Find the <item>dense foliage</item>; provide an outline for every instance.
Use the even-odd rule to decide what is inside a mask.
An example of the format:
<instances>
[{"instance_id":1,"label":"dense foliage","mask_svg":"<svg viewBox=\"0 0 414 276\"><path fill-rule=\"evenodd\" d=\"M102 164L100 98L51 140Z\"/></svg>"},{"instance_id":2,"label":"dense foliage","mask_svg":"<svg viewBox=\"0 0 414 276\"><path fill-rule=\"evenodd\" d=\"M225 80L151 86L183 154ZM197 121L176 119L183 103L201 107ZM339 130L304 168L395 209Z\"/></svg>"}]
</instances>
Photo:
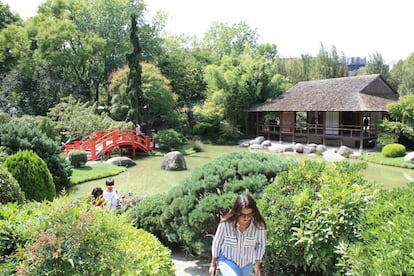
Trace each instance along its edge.
<instances>
[{"instance_id":1,"label":"dense foliage","mask_svg":"<svg viewBox=\"0 0 414 276\"><path fill-rule=\"evenodd\" d=\"M18 182L25 195L27 200L43 201L44 200L52 200L56 195L55 185L53 182L52 176L45 162L35 153L28 150L20 151L12 155L8 156L3 164Z\"/></svg>"},{"instance_id":2,"label":"dense foliage","mask_svg":"<svg viewBox=\"0 0 414 276\"><path fill-rule=\"evenodd\" d=\"M0 204L5 204L9 202L15 202L22 203L25 198L25 194L24 193L21 189L18 182L16 180L13 176L4 166L0 166Z\"/></svg>"},{"instance_id":3,"label":"dense foliage","mask_svg":"<svg viewBox=\"0 0 414 276\"><path fill-rule=\"evenodd\" d=\"M85 151L75 150L76 151L72 151L69 153L68 160L70 161L71 165L75 167L75 168L79 168L87 163L87 155Z\"/></svg>"},{"instance_id":4,"label":"dense foliage","mask_svg":"<svg viewBox=\"0 0 414 276\"><path fill-rule=\"evenodd\" d=\"M130 122L116 121L109 117L107 113L103 112L101 114L97 114L96 109L96 105L92 105L78 100L72 96L61 99L61 102L52 108L49 109L47 116L51 121L55 132L59 135L56 140L64 142L78 140L98 130L129 129L134 129L134 124Z\"/></svg>"},{"instance_id":5,"label":"dense foliage","mask_svg":"<svg viewBox=\"0 0 414 276\"><path fill-rule=\"evenodd\" d=\"M22 118L14 118L6 124L0 124L0 137L3 150L6 155L10 155L22 150L30 150L34 152L45 161L49 170L52 175L57 192L70 187L70 182L69 178L72 172L69 163L61 154L60 148L57 142L40 131L36 123L32 120L28 120L24 117Z\"/></svg>"},{"instance_id":6,"label":"dense foliage","mask_svg":"<svg viewBox=\"0 0 414 276\"><path fill-rule=\"evenodd\" d=\"M405 155L406 151L406 150L405 146L397 143L394 143L386 145L382 148L382 150L381 152L384 157L401 157Z\"/></svg>"},{"instance_id":7,"label":"dense foliage","mask_svg":"<svg viewBox=\"0 0 414 276\"><path fill-rule=\"evenodd\" d=\"M340 265L349 275L414 275L414 232L411 230L414 229L414 183L410 183L407 187L388 190L381 190L375 203L368 206L361 218L358 226L361 230L358 242L351 243L343 242L338 247L338 253L344 256Z\"/></svg>"},{"instance_id":8,"label":"dense foliage","mask_svg":"<svg viewBox=\"0 0 414 276\"><path fill-rule=\"evenodd\" d=\"M34 203L22 205L2 205L0 209L0 246L2 271L10 274L27 275L162 275L168 276L175 274L169 250L165 247L152 235L144 230L136 229L120 217L106 210L91 206L86 203L76 203L68 201L66 197L62 197L52 202Z\"/></svg>"},{"instance_id":9,"label":"dense foliage","mask_svg":"<svg viewBox=\"0 0 414 276\"><path fill-rule=\"evenodd\" d=\"M154 133L154 140L158 146L159 149L163 151L169 151L175 149L177 149L184 145L187 141L187 140L184 136L173 129L168 129L164 130L161 130L156 133Z\"/></svg>"},{"instance_id":10,"label":"dense foliage","mask_svg":"<svg viewBox=\"0 0 414 276\"><path fill-rule=\"evenodd\" d=\"M167 194L161 193L159 194L145 198L138 202L133 208L133 209L126 213L128 219L135 227L144 229L149 232L156 236L162 243L167 245L170 244L166 235L165 228L161 224L159 219L165 209L166 195Z\"/></svg>"},{"instance_id":11,"label":"dense foliage","mask_svg":"<svg viewBox=\"0 0 414 276\"><path fill-rule=\"evenodd\" d=\"M336 247L345 242L351 243L357 241L360 233L358 224L365 209L374 199L378 186L374 183L369 183L363 178L362 170L367 167L365 163L351 164L347 162L339 162L331 164L312 161L305 161L290 167L288 171L278 174L276 181L265 189L259 205L268 223L268 237L264 269L278 275L334 275L338 270L337 263L341 256L336 253Z\"/></svg>"},{"instance_id":12,"label":"dense foliage","mask_svg":"<svg viewBox=\"0 0 414 276\"><path fill-rule=\"evenodd\" d=\"M150 134L153 128L165 127L172 127L177 125L176 99L177 97L171 90L169 86L169 80L162 75L158 67L153 64L147 63L142 63L142 80L143 84L138 105L133 107L134 110L141 110L138 121L146 134ZM132 96L126 92L127 85L129 80L127 77L132 71L126 66L113 72L110 77L110 84L108 87L108 91L112 96L110 112L113 118L119 120L128 120L128 112L131 113L129 108L131 106Z\"/></svg>"},{"instance_id":13,"label":"dense foliage","mask_svg":"<svg viewBox=\"0 0 414 276\"><path fill-rule=\"evenodd\" d=\"M221 218L229 211L237 195L241 193L248 193L256 198L260 198L262 190L273 181L280 172L287 170L289 162L280 160L276 155L261 153L235 152L224 155L205 165L194 169L190 177L186 179L178 186L168 192L162 204L155 209L153 208L156 202L161 203L161 197L151 200L141 201L135 208L131 209L130 217L134 225L149 230L163 231L160 239L168 239L168 243L179 244L189 252L199 255L209 256L211 249L211 239ZM160 218L154 220L153 214Z\"/></svg>"}]
</instances>

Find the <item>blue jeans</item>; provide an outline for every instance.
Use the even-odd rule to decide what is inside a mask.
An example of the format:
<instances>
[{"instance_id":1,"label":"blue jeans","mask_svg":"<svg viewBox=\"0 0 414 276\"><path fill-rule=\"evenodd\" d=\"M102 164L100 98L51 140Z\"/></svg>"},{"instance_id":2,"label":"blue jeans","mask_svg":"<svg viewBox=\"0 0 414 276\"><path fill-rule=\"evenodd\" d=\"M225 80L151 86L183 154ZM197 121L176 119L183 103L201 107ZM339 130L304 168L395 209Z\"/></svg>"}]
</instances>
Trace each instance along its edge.
<instances>
[{"instance_id":1,"label":"blue jeans","mask_svg":"<svg viewBox=\"0 0 414 276\"><path fill-rule=\"evenodd\" d=\"M253 263L250 263L241 268L239 268L237 264L236 264L232 261L228 259L223 256L219 256L218 261L218 266L222 275L225 276L250 276L252 272L253 267Z\"/></svg>"}]
</instances>

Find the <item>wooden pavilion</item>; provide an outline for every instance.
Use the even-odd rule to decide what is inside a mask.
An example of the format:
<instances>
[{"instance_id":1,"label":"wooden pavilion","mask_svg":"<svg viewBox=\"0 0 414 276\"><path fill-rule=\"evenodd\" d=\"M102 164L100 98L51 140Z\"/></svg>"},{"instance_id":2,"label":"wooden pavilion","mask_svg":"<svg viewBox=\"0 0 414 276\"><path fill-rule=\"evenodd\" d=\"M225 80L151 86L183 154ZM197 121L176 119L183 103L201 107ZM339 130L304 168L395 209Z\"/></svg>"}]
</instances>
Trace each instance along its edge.
<instances>
[{"instance_id":1,"label":"wooden pavilion","mask_svg":"<svg viewBox=\"0 0 414 276\"><path fill-rule=\"evenodd\" d=\"M363 146L376 140L378 132L377 125L387 114L386 104L398 101L399 94L378 74L299 82L286 92L270 101L251 107L246 111L256 116L250 116L256 135L262 135L270 139L275 139L282 142L321 143L325 145L347 145L353 147L358 147L362 150Z\"/></svg>"}]
</instances>

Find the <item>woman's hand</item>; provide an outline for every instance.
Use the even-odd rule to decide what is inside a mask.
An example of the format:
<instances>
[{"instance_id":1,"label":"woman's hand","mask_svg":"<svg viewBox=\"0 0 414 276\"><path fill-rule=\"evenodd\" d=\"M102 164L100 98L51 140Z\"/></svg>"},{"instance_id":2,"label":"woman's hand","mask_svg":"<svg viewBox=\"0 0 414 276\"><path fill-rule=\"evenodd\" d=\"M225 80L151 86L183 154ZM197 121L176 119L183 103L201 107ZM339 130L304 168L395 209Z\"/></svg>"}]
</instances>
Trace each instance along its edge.
<instances>
[{"instance_id":1,"label":"woman's hand","mask_svg":"<svg viewBox=\"0 0 414 276\"><path fill-rule=\"evenodd\" d=\"M217 268L216 265L217 264L211 264L209 268L209 274L210 276L214 276Z\"/></svg>"},{"instance_id":2,"label":"woman's hand","mask_svg":"<svg viewBox=\"0 0 414 276\"><path fill-rule=\"evenodd\" d=\"M255 276L261 276L260 266L261 262L258 260L257 259L254 266L254 270Z\"/></svg>"}]
</instances>

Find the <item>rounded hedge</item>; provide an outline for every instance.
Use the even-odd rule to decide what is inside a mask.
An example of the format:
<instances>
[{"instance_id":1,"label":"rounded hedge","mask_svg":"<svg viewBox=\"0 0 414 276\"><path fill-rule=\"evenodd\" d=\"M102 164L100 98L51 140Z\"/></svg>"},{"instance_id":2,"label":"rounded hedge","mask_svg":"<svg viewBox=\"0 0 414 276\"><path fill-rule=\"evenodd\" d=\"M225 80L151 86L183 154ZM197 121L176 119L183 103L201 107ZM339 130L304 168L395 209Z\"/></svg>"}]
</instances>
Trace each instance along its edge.
<instances>
[{"instance_id":1,"label":"rounded hedge","mask_svg":"<svg viewBox=\"0 0 414 276\"><path fill-rule=\"evenodd\" d=\"M381 151L383 156L386 157L390 157L392 158L397 157L401 157L405 155L406 151L406 149L404 145L396 143L391 143L393 144L389 144L383 147L382 151Z\"/></svg>"},{"instance_id":2,"label":"rounded hedge","mask_svg":"<svg viewBox=\"0 0 414 276\"><path fill-rule=\"evenodd\" d=\"M25 194L24 194L15 178L12 175L5 167L1 166L0 167L0 203L2 204L6 204L9 202L19 202L19 203L23 202L25 198Z\"/></svg>"},{"instance_id":3,"label":"rounded hedge","mask_svg":"<svg viewBox=\"0 0 414 276\"><path fill-rule=\"evenodd\" d=\"M154 133L154 139L156 142L160 150L165 151L169 151L173 149L179 148L187 142L187 139L180 133L172 129L167 129L165 130L161 130L156 133Z\"/></svg>"},{"instance_id":4,"label":"rounded hedge","mask_svg":"<svg viewBox=\"0 0 414 276\"><path fill-rule=\"evenodd\" d=\"M52 176L46 164L34 151L24 150L16 153L7 157L4 163L4 165L17 181L24 192L27 200L43 201L44 200L53 200L56 194L55 187Z\"/></svg>"},{"instance_id":5,"label":"rounded hedge","mask_svg":"<svg viewBox=\"0 0 414 276\"><path fill-rule=\"evenodd\" d=\"M77 150L70 152L68 158L72 166L76 168L79 168L86 164L87 160L87 155L85 151Z\"/></svg>"}]
</instances>

